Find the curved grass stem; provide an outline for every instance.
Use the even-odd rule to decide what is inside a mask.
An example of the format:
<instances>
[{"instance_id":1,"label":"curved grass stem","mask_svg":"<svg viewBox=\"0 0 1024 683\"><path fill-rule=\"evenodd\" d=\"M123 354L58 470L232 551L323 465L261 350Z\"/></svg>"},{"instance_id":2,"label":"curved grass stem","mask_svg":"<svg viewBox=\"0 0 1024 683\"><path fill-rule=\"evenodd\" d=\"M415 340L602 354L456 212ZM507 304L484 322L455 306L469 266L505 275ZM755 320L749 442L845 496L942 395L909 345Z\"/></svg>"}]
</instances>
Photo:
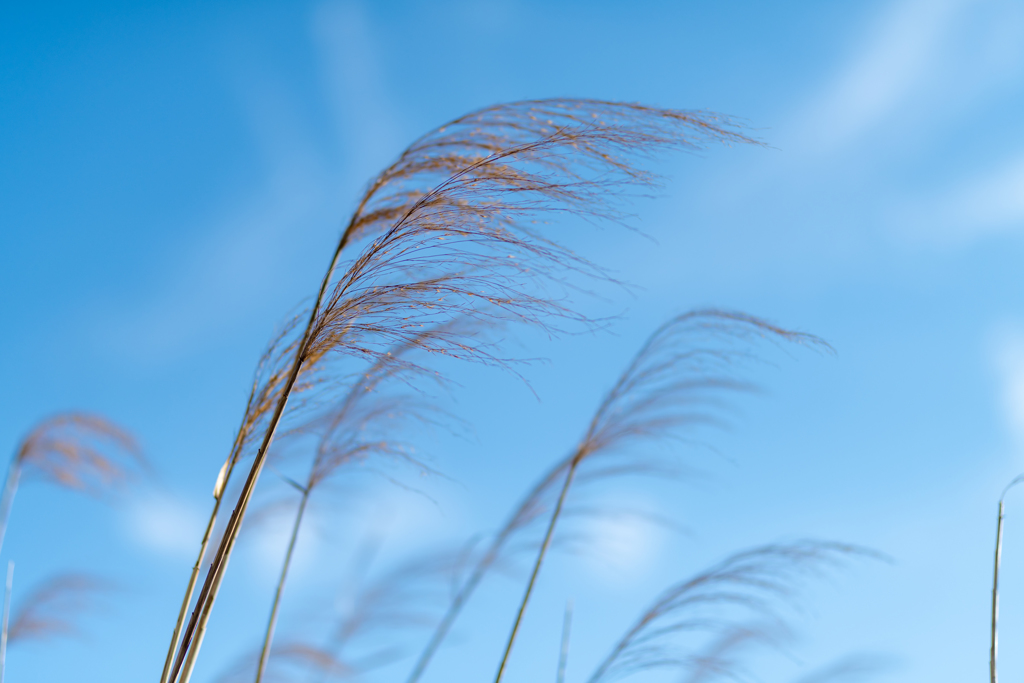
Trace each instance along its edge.
<instances>
[{"instance_id":1,"label":"curved grass stem","mask_svg":"<svg viewBox=\"0 0 1024 683\"><path fill-rule=\"evenodd\" d=\"M176 681L187 657L191 658L193 667L196 653L201 645L200 622L204 631L218 593L222 577L234 548L242 522L257 481L265 464L267 454L308 351L317 317L338 261L351 233L351 223L340 239L323 279L301 342L297 347L288 376L266 430L265 435L227 525L224 534L181 642L169 682ZM180 683L187 683L188 677L184 675L180 678Z\"/></svg>"}]
</instances>

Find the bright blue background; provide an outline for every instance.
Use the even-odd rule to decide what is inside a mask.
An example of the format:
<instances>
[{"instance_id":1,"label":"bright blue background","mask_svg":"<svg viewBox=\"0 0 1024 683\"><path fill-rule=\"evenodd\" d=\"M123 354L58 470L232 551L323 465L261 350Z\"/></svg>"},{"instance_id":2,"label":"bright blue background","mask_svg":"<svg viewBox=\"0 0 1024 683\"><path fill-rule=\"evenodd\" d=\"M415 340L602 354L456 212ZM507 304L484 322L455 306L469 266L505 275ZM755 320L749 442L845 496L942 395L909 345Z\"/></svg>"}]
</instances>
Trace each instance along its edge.
<instances>
[{"instance_id":1,"label":"bright blue background","mask_svg":"<svg viewBox=\"0 0 1024 683\"><path fill-rule=\"evenodd\" d=\"M837 357L796 351L754 374L766 395L739 402L730 430L706 434L719 455L689 450L684 457L705 476L657 486L631 482L607 493L609 502L654 509L691 529L688 535L633 530L644 542L610 549L614 562L557 555L544 573L507 681L553 679L564 599L575 599L576 617L568 680L579 681L642 605L670 582L749 544L810 535L867 544L894 557L893 565L860 564L812 590L788 656L765 659L759 673L764 681L783 681L852 653L887 657L886 677L912 682L983 680L986 675L991 558L996 500L1004 484L1024 467L1024 304L1020 264L1024 251L1024 5L1002 0L894 0L853 3L493 2L62 4L6 3L0 11L0 411L0 442L11 450L33 422L70 407L104 413L138 434L158 472L108 506L31 481L20 491L3 555L17 560L16 592L56 570L87 569L112 578L119 587L85 623L83 639L12 647L9 680L134 681L156 679L215 475L230 444L255 361L278 321L314 289L359 188L417 135L474 108L502 101L571 95L715 110L743 118L771 148L712 148L657 167L670 177L659 199L636 205L639 224L657 243L613 229L570 235L572 245L639 287L635 295L582 304L599 314L626 312L610 333L556 340L525 334L521 353L551 359L525 371L541 401L509 376L457 370L459 411L476 429L465 441L432 434L421 449L452 481L423 482L437 505L383 484L362 487L339 512L322 507L304 537L281 632L303 628L312 607L333 597L346 576L346 552L375 527L385 534L386 559L415 546L493 528L526 485L579 437L598 398L651 329L670 315L694 306L733 307L820 335L838 349ZM214 680L255 644L266 616L282 531L270 522L271 541L247 540L232 567L195 680ZM462 622L461 643L439 659L434 681L491 677L519 588L497 580ZM1006 681L1024 676L1024 500L1010 495L1006 533L1002 674Z\"/></svg>"}]
</instances>

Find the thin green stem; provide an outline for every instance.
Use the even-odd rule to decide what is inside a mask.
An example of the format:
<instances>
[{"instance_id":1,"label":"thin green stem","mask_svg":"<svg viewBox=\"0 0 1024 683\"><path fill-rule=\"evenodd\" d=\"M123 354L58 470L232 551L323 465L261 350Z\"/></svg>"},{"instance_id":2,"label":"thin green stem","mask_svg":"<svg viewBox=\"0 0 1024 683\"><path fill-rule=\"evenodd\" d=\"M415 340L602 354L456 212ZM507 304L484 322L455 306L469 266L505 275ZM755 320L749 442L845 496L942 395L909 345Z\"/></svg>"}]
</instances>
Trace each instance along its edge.
<instances>
[{"instance_id":1,"label":"thin green stem","mask_svg":"<svg viewBox=\"0 0 1024 683\"><path fill-rule=\"evenodd\" d=\"M495 683L500 683L526 608L543 561L551 542L556 525L575 474L576 469L581 459L575 458L567 473L566 478L555 507L523 597L495 678Z\"/></svg>"},{"instance_id":2,"label":"thin green stem","mask_svg":"<svg viewBox=\"0 0 1024 683\"><path fill-rule=\"evenodd\" d=\"M991 631L990 666L990 683L997 683L997 648L998 642L997 633L998 611L998 589L1004 514L1004 503L1000 499L998 511L997 532L994 566L994 574L992 596Z\"/></svg>"},{"instance_id":3,"label":"thin green stem","mask_svg":"<svg viewBox=\"0 0 1024 683\"><path fill-rule=\"evenodd\" d=\"M310 489L306 488L303 493L293 526L280 577L277 585L270 615L261 652L255 683L261 683L269 659L271 646L277 622L280 602L302 521L309 497Z\"/></svg>"}]
</instances>

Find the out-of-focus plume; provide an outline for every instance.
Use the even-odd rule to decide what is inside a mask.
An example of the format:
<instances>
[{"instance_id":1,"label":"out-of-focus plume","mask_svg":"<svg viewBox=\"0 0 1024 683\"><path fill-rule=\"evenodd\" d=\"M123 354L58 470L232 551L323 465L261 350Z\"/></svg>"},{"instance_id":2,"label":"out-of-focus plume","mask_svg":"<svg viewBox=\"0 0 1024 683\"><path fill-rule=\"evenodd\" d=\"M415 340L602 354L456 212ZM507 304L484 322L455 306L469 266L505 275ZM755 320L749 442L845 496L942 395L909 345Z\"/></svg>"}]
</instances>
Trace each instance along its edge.
<instances>
[{"instance_id":1,"label":"out-of-focus plume","mask_svg":"<svg viewBox=\"0 0 1024 683\"><path fill-rule=\"evenodd\" d=\"M541 543L531 579L512 632L511 644L540 566L571 485L641 472L650 465L637 456L636 446L678 436L683 428L715 421L722 408L722 399L729 393L751 389L752 385L737 375L745 360L756 359L755 346L759 340L828 347L815 336L787 330L746 314L719 310L697 310L672 318L653 333L600 404L579 444L536 483L479 557L411 673L409 683L417 682L473 590L507 550L512 541L545 515L549 516L547 535Z\"/></svg>"},{"instance_id":2,"label":"out-of-focus plume","mask_svg":"<svg viewBox=\"0 0 1024 683\"><path fill-rule=\"evenodd\" d=\"M754 637L786 630L785 610L794 606L801 582L837 566L852 556L878 556L870 551L854 546L828 542L806 540L791 543L767 545L738 553L707 570L664 591L623 636L589 678L588 683L616 680L653 669L675 669L689 675L720 676L738 673L736 658L722 656L748 640L744 625L753 621L767 625L749 633ZM712 658L702 653L702 642L711 642Z\"/></svg>"},{"instance_id":3,"label":"out-of-focus plume","mask_svg":"<svg viewBox=\"0 0 1024 683\"><path fill-rule=\"evenodd\" d=\"M10 463L0 505L0 548L2 546L14 499L22 474L37 476L63 487L99 496L129 479L132 474L147 467L140 448L132 436L103 417L84 413L69 412L56 415L38 424L21 442Z\"/></svg>"},{"instance_id":4,"label":"out-of-focus plume","mask_svg":"<svg viewBox=\"0 0 1024 683\"><path fill-rule=\"evenodd\" d=\"M72 573L59 575L46 581L21 600L10 621L8 640L10 644L33 640L47 639L60 636L73 636L81 633L74 620L92 605L98 595L111 589L109 583L85 574Z\"/></svg>"},{"instance_id":5,"label":"out-of-focus plume","mask_svg":"<svg viewBox=\"0 0 1024 683\"><path fill-rule=\"evenodd\" d=\"M549 289L563 284L572 270L603 278L608 275L530 224L537 217L569 214L591 219L623 220L625 215L615 202L631 189L647 187L656 179L638 166L640 161L665 148L690 149L711 141L752 142L729 121L716 115L594 100L560 99L498 105L460 118L418 140L370 184L337 245L264 429L261 443L184 634L168 680L188 680L213 603L273 437L301 375L335 355L376 360L394 346L418 341L420 351L499 365L504 360L472 335L453 330L427 338L419 338L424 328L442 329L454 319L520 321L546 326L553 316L582 320ZM362 243L361 251L335 272L344 249L352 240Z\"/></svg>"}]
</instances>

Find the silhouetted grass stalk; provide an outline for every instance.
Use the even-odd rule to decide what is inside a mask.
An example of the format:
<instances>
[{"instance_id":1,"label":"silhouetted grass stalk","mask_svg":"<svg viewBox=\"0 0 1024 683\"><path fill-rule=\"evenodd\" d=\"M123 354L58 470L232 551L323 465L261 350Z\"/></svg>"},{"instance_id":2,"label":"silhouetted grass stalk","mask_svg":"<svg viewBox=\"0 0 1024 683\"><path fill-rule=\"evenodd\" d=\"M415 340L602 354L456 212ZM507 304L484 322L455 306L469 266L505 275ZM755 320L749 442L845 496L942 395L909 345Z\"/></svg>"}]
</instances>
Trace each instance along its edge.
<instances>
[{"instance_id":1,"label":"silhouetted grass stalk","mask_svg":"<svg viewBox=\"0 0 1024 683\"><path fill-rule=\"evenodd\" d=\"M451 601L447 610L435 629L408 677L406 683L416 683L447 635L466 602L492 566L497 561L502 550L513 534L522 527L522 523L537 500L566 468L567 463L563 461L554 467L525 497L475 565L471 573Z\"/></svg>"},{"instance_id":2,"label":"silhouetted grass stalk","mask_svg":"<svg viewBox=\"0 0 1024 683\"><path fill-rule=\"evenodd\" d=\"M234 464L229 460L224 465L220 473L213 492L215 501L200 547L196 562L193 567L175 626L162 673L160 683L167 683L178 642L188 611L197 581L203 558L206 553L218 515L224 489Z\"/></svg>"},{"instance_id":3,"label":"silhouetted grass stalk","mask_svg":"<svg viewBox=\"0 0 1024 683\"><path fill-rule=\"evenodd\" d=\"M2 550L9 518L13 502L20 479L22 464L21 458L15 457L9 465L2 495L0 498L0 550Z\"/></svg>"},{"instance_id":4,"label":"silhouetted grass stalk","mask_svg":"<svg viewBox=\"0 0 1024 683\"><path fill-rule=\"evenodd\" d=\"M197 624L194 637L194 646L190 648L183 664L180 680L184 682L189 681L197 661L198 654L204 640L210 616L213 612L210 610L204 610ZM223 579L223 574L220 574L215 580L212 585L212 592L215 596L218 592Z\"/></svg>"},{"instance_id":5,"label":"silhouetted grass stalk","mask_svg":"<svg viewBox=\"0 0 1024 683\"><path fill-rule=\"evenodd\" d=\"M309 499L310 489L306 488L302 491L302 495L289 540L280 577L276 587L271 612L260 655L256 678L256 683L261 683L269 658L271 645L278 617L278 613L282 594L285 584L304 513Z\"/></svg>"},{"instance_id":6,"label":"silhouetted grass stalk","mask_svg":"<svg viewBox=\"0 0 1024 683\"><path fill-rule=\"evenodd\" d=\"M581 461L581 457L574 458L567 474L549 523L541 546L534 564L524 595L522 599L495 678L495 683L500 683L519 628L544 558L549 548L557 522L560 516L564 503L578 466Z\"/></svg>"},{"instance_id":7,"label":"silhouetted grass stalk","mask_svg":"<svg viewBox=\"0 0 1024 683\"><path fill-rule=\"evenodd\" d=\"M992 592L991 625L990 670L990 683L997 683L997 657L998 637L997 633L998 611L998 588L1004 513L1004 501L1000 500L998 506L997 534L995 552L993 586Z\"/></svg>"},{"instance_id":8,"label":"silhouetted grass stalk","mask_svg":"<svg viewBox=\"0 0 1024 683\"><path fill-rule=\"evenodd\" d=\"M381 183L379 178L363 198L352 219L342 234L322 281L301 340L297 346L286 379L278 397L264 437L228 522L223 536L179 647L171 674L163 683L178 680L182 683L189 681L205 632L208 621L243 519L257 481L265 463L267 453L309 350L314 328L328 288L342 252L349 242L357 226L357 221L371 195ZM237 454L232 460L225 478L225 485L237 458ZM210 523L215 521L220 502L218 498ZM241 447L241 433L236 441L236 447ZM178 678L179 670L183 674Z\"/></svg>"},{"instance_id":9,"label":"silhouetted grass stalk","mask_svg":"<svg viewBox=\"0 0 1024 683\"><path fill-rule=\"evenodd\" d=\"M729 346L754 335L784 341L829 347L816 337L783 329L746 314L716 310L697 310L676 317L659 327L648 339L598 407L582 441L538 482L495 537L453 599L416 663L406 683L416 683L433 657L466 602L514 534L525 529L544 507L543 500L560 485L565 494L573 480L570 474L583 462L606 456L637 440L665 438L678 426L711 422L715 403L707 400L713 392L749 389L748 385L733 378L728 370L732 360L749 357L749 353ZM613 465L590 475L598 477L614 476L637 471L636 467L627 463ZM550 530L558 519L554 516L548 525Z\"/></svg>"},{"instance_id":10,"label":"silhouetted grass stalk","mask_svg":"<svg viewBox=\"0 0 1024 683\"><path fill-rule=\"evenodd\" d=\"M1011 488L1024 481L1024 475L1020 475L1010 482L1004 490L999 500L998 507L997 532L994 563L991 617L990 675L990 683L997 683L998 628L998 604L999 576L1001 560L1005 496Z\"/></svg>"},{"instance_id":11,"label":"silhouetted grass stalk","mask_svg":"<svg viewBox=\"0 0 1024 683\"><path fill-rule=\"evenodd\" d=\"M393 419L406 408L411 416L419 413L415 406L401 397L388 397L377 394L381 384L387 380L422 372L422 367L404 360L403 356L433 338L444 335L458 327L457 322L439 327L431 327L402 344L397 345L377 359L351 386L337 407L330 408L294 429L292 433L299 434L319 433L320 440L304 486L286 477L286 481L302 495L298 507L271 609L258 664L256 683L262 682L270 656L282 594L289 572L293 553L311 494L317 486L348 462L378 454L400 455L405 459L409 459L399 448L386 440L378 439L374 425L381 419Z\"/></svg>"},{"instance_id":12,"label":"silhouetted grass stalk","mask_svg":"<svg viewBox=\"0 0 1024 683\"><path fill-rule=\"evenodd\" d=\"M197 649L270 446L304 365L333 351L364 357L379 357L383 347L412 338L419 329L467 315L478 320L512 319L539 324L547 314L582 319L550 298L537 297L519 287L545 278L558 283L565 271L581 271L592 276L607 277L606 273L524 225L522 219L539 211L557 211L621 222L623 215L609 204L619 188L650 185L654 178L631 163L630 157L643 157L658 148L694 148L694 139L752 142L716 116L603 101L568 99L524 102L489 107L456 120L416 141L367 190L338 243L279 392L264 434L182 638L169 681L188 681L178 673ZM423 346L427 351L502 365L469 335L449 334ZM379 232L339 279L329 299L325 298L341 253L351 235Z\"/></svg>"},{"instance_id":13,"label":"silhouetted grass stalk","mask_svg":"<svg viewBox=\"0 0 1024 683\"><path fill-rule=\"evenodd\" d=\"M14 562L9 560L5 587L5 591L2 620L2 630L0 630L0 683L3 683L5 675L7 643L8 645L10 606L13 582Z\"/></svg>"},{"instance_id":14,"label":"silhouetted grass stalk","mask_svg":"<svg viewBox=\"0 0 1024 683\"><path fill-rule=\"evenodd\" d=\"M284 379L283 370L274 368L275 362L288 352L288 347L279 351L279 346L291 330L297 319L293 319L268 346L258 364L242 420L229 456L220 469L213 491L214 504L186 590L172 636L160 683L167 683L183 626L188 613L202 561L206 554L218 517L224 493L239 459L260 421L273 405L277 388Z\"/></svg>"},{"instance_id":15,"label":"silhouetted grass stalk","mask_svg":"<svg viewBox=\"0 0 1024 683\"><path fill-rule=\"evenodd\" d=\"M220 582L237 540L238 533L257 481L265 463L267 454L308 350L321 305L342 251L348 241L351 229L351 223L341 237L321 284L300 344L296 350L287 379L280 394L266 432L232 514L227 523L221 543L215 556L187 628L184 634L169 681L175 681L189 650L199 651L201 639L192 645L200 621L205 626L219 590ZM189 676L183 676L180 683L187 683ZM191 674L191 668L186 673Z\"/></svg>"}]
</instances>

